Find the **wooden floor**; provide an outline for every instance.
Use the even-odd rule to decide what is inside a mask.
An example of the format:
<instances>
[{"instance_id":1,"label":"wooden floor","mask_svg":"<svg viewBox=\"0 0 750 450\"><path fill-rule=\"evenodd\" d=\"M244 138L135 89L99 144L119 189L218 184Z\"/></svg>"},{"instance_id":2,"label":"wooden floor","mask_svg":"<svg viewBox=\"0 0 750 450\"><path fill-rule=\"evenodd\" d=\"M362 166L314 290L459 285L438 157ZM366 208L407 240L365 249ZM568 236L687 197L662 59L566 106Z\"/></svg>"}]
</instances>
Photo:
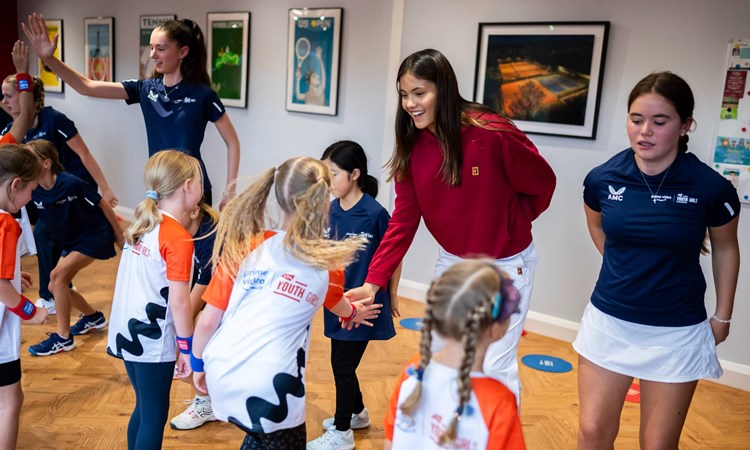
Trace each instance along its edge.
<instances>
[{"instance_id":1,"label":"wooden floor","mask_svg":"<svg viewBox=\"0 0 750 450\"><path fill-rule=\"evenodd\" d=\"M76 339L77 348L71 352L47 357L30 357L26 347L39 341L46 332L54 331L54 325L24 326L22 346L23 387L25 395L18 449L118 449L126 447L126 427L134 402L134 396L122 362L106 355L106 332L96 332ZM576 356L570 344L533 334L521 338L520 355L539 353L557 356L573 363L574 371L563 374L551 374L520 366L523 385L521 418L527 446L531 449L574 449L576 444L578 404L576 378ZM699 385L682 435L681 449L750 449L750 393L703 381ZM369 429L355 432L357 449L382 449L384 437L382 421L395 379L404 362L418 350L418 333L397 326L398 335L390 341L370 343L360 368L359 376L373 424ZM310 440L323 432L320 422L334 412L334 391L329 359L329 341L322 336L322 313L314 321L313 336L307 371L307 430ZM214 422L192 431L175 431L167 427L164 440L165 449L238 449L244 434L232 425ZM78 290L97 308L109 313L117 262L116 258L109 261L95 263L84 270L74 282ZM626 449L638 448L638 405L626 403L616 447ZM183 401L192 398L190 387L183 382L174 382L170 418L184 410ZM424 309L420 303L402 299L404 317L419 317ZM36 276L36 258L24 258L23 267ZM29 289L26 296L36 298L36 289Z\"/></svg>"}]
</instances>

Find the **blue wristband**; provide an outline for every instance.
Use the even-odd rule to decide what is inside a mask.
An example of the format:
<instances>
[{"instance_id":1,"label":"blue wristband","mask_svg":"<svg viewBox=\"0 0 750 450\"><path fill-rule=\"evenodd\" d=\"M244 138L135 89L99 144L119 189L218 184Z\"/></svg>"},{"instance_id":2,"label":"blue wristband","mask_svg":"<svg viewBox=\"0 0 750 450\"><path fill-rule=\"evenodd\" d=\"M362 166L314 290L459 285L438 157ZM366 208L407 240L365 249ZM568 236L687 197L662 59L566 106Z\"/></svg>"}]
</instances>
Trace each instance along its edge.
<instances>
[{"instance_id":1,"label":"blue wristband","mask_svg":"<svg viewBox=\"0 0 750 450\"><path fill-rule=\"evenodd\" d=\"M185 338L177 336L176 339L180 353L185 354L191 354L192 346L192 341L193 337L192 336Z\"/></svg>"},{"instance_id":2,"label":"blue wristband","mask_svg":"<svg viewBox=\"0 0 750 450\"><path fill-rule=\"evenodd\" d=\"M190 363L192 371L195 372L204 372L204 363L202 359L196 357L191 353L190 359Z\"/></svg>"}]
</instances>

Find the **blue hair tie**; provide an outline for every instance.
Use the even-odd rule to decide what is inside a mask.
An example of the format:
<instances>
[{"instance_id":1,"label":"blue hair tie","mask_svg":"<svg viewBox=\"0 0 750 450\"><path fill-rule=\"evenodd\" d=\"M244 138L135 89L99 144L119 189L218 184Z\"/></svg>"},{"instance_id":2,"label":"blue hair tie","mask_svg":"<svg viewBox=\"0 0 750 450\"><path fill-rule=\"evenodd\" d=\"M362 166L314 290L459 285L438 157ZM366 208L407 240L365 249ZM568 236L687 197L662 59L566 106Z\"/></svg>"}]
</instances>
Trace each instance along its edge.
<instances>
[{"instance_id":1,"label":"blue hair tie","mask_svg":"<svg viewBox=\"0 0 750 450\"><path fill-rule=\"evenodd\" d=\"M148 190L145 194L146 197L155 200L153 201L157 201L159 196L157 192L152 190Z\"/></svg>"},{"instance_id":2,"label":"blue hair tie","mask_svg":"<svg viewBox=\"0 0 750 450\"><path fill-rule=\"evenodd\" d=\"M420 367L415 367L411 364L407 369L407 374L411 376L415 376L419 382L421 382L423 378L424 373L424 369Z\"/></svg>"},{"instance_id":3,"label":"blue hair tie","mask_svg":"<svg viewBox=\"0 0 750 450\"><path fill-rule=\"evenodd\" d=\"M459 406L456 408L455 413L456 417L460 419L460 418L464 413L465 411L466 416L471 416L473 413L473 408L468 404L464 406L466 407Z\"/></svg>"},{"instance_id":4,"label":"blue hair tie","mask_svg":"<svg viewBox=\"0 0 750 450\"><path fill-rule=\"evenodd\" d=\"M495 297L493 302L492 319L497 319L499 316L501 311L502 299L502 294L499 290Z\"/></svg>"}]
</instances>

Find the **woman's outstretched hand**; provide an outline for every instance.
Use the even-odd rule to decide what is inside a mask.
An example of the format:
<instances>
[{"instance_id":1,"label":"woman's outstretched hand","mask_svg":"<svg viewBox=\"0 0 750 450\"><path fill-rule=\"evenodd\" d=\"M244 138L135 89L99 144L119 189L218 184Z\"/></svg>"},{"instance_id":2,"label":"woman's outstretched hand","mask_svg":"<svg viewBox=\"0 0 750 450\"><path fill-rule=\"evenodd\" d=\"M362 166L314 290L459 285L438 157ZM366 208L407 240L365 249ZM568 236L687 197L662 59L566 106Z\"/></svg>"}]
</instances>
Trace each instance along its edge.
<instances>
[{"instance_id":1,"label":"woman's outstretched hand","mask_svg":"<svg viewBox=\"0 0 750 450\"><path fill-rule=\"evenodd\" d=\"M37 55L43 60L53 56L58 44L59 34L56 34L50 42L45 21L41 14L34 13L28 17L28 24L23 22L21 24L23 31Z\"/></svg>"}]
</instances>

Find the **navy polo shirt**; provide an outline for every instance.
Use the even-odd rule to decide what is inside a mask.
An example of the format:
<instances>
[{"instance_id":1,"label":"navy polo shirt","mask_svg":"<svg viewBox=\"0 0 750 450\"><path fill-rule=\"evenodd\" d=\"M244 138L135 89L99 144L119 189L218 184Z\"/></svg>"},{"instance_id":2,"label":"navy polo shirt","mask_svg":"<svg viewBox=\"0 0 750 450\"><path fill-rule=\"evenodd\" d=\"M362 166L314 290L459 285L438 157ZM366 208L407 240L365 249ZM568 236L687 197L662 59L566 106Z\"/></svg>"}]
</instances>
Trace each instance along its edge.
<instances>
[{"instance_id":1,"label":"navy polo shirt","mask_svg":"<svg viewBox=\"0 0 750 450\"><path fill-rule=\"evenodd\" d=\"M209 214L203 214L198 230L195 235L194 246L194 263L193 284L208 285L212 277L212 269L211 258L216 237L216 233L210 233L214 230L215 226Z\"/></svg>"},{"instance_id":2,"label":"navy polo shirt","mask_svg":"<svg viewBox=\"0 0 750 450\"><path fill-rule=\"evenodd\" d=\"M52 142L58 151L60 161L65 171L76 176L96 187L96 183L91 175L85 167L81 159L75 151L68 146L67 142L79 134L74 122L64 114L48 106L43 108L37 115L37 127L29 129L22 142L26 143L33 140L43 139ZM12 122L10 122L0 135L6 134L10 129Z\"/></svg>"},{"instance_id":3,"label":"navy polo shirt","mask_svg":"<svg viewBox=\"0 0 750 450\"><path fill-rule=\"evenodd\" d=\"M346 211L341 208L339 199L332 200L330 207L330 230L327 237L338 240L342 240L348 237L362 235L368 238L368 243L365 249L359 251L356 256L356 260L345 269L345 291L364 285L371 260L380 243L387 228L390 217L385 208L368 194L364 194L362 198L351 208ZM395 336L389 289L380 289L376 295L374 302L383 305L379 317L372 321L373 327L361 326L348 331L342 328L336 315L325 309L324 314L324 334L329 338L346 341L385 340Z\"/></svg>"},{"instance_id":4,"label":"navy polo shirt","mask_svg":"<svg viewBox=\"0 0 750 450\"><path fill-rule=\"evenodd\" d=\"M206 84L192 84L184 80L176 85L165 89L161 78L150 78L141 80L127 80L122 82L128 96L126 100L127 104L140 103L146 127L150 156L161 150L174 149L183 151L198 159L203 172L205 192L210 192L211 186L201 155L200 149L208 121L215 122L225 113L225 109L217 94Z\"/></svg>"},{"instance_id":5,"label":"navy polo shirt","mask_svg":"<svg viewBox=\"0 0 750 450\"><path fill-rule=\"evenodd\" d=\"M706 284L699 262L701 247L708 227L718 227L726 224L739 214L740 204L736 191L731 183L690 153L679 153L669 170L653 176L642 175L636 164L633 149L627 149L617 154L604 164L593 169L585 178L583 195L585 204L594 211L600 212L605 239L603 261L598 280L591 298L592 304L603 312L622 320L653 326L687 326L696 324L706 319L704 300Z\"/></svg>"},{"instance_id":6,"label":"navy polo shirt","mask_svg":"<svg viewBox=\"0 0 750 450\"><path fill-rule=\"evenodd\" d=\"M55 185L49 191L39 186L32 192L32 202L38 212L40 219L44 221L56 242L58 242L63 250L69 250L82 246L87 247L87 241L98 244L103 240L109 243L110 251L114 242L114 233L111 226L99 205L101 198L94 187L75 176L66 172L61 172L57 174Z\"/></svg>"}]
</instances>

